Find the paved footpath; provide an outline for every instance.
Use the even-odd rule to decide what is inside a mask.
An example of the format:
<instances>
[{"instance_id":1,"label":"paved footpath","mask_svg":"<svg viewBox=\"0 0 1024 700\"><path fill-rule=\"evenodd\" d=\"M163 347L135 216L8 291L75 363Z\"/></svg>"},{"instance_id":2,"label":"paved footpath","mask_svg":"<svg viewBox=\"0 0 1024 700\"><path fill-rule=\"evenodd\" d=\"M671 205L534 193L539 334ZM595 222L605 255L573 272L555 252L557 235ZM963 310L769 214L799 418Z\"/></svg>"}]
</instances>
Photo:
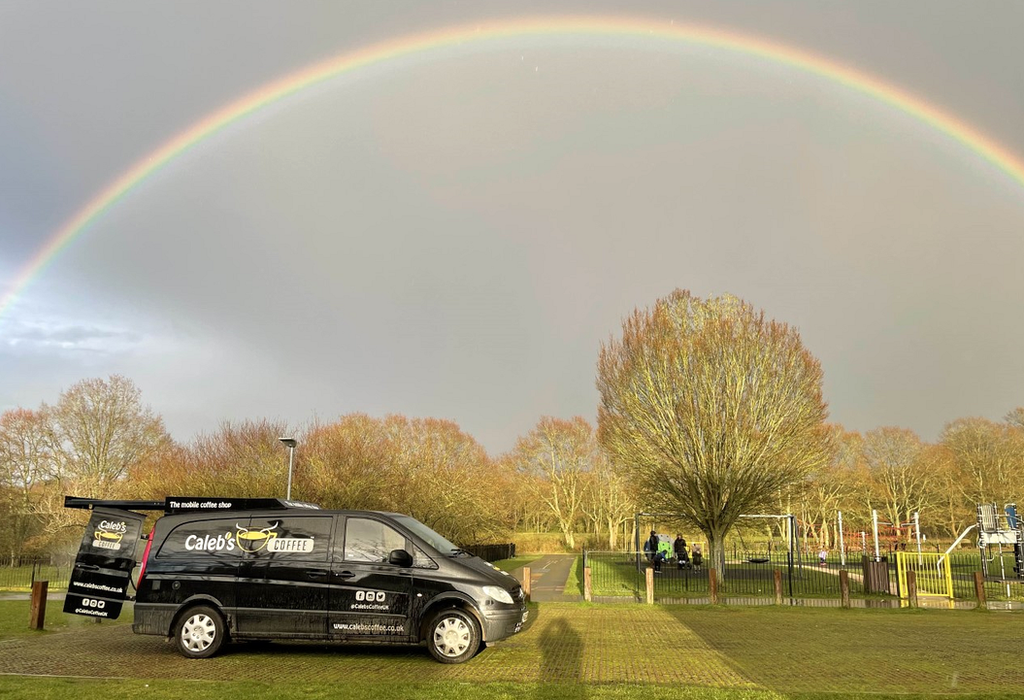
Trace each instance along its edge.
<instances>
[{"instance_id":1,"label":"paved footpath","mask_svg":"<svg viewBox=\"0 0 1024 700\"><path fill-rule=\"evenodd\" d=\"M530 563L531 575L531 601L536 602L576 602L581 599L581 595L565 595L564 589L571 570L578 556L574 554L555 554L544 556ZM512 573L521 581L522 579L522 569L517 569Z\"/></svg>"}]
</instances>

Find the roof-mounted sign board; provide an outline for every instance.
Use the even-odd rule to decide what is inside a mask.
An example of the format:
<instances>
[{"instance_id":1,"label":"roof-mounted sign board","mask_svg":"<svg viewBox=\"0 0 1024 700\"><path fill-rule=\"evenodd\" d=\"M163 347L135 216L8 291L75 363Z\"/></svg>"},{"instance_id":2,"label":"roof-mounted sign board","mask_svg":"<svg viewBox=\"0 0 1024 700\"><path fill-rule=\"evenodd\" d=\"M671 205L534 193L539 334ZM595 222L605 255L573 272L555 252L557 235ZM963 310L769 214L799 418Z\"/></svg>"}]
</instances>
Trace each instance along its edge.
<instances>
[{"instance_id":1,"label":"roof-mounted sign board","mask_svg":"<svg viewBox=\"0 0 1024 700\"><path fill-rule=\"evenodd\" d=\"M279 510L296 508L313 509L319 509L318 505L297 501L274 498L227 498L170 496L165 499L165 513L205 511L227 512L243 510Z\"/></svg>"},{"instance_id":2,"label":"roof-mounted sign board","mask_svg":"<svg viewBox=\"0 0 1024 700\"><path fill-rule=\"evenodd\" d=\"M216 497L172 496L166 497L164 501L111 500L65 496L64 507L91 510L95 508L111 508L128 511L135 510L162 510L168 514L182 512L206 511L225 512L249 510L319 509L319 505L298 501L275 498L228 498Z\"/></svg>"}]
</instances>

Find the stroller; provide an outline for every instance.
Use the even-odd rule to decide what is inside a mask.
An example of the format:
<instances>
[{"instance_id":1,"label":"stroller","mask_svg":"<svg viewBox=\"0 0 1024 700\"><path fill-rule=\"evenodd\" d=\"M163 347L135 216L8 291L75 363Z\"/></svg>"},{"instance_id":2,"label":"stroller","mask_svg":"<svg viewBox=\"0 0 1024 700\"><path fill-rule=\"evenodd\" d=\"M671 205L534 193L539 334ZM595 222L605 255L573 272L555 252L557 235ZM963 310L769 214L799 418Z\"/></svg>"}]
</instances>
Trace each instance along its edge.
<instances>
[{"instance_id":1,"label":"stroller","mask_svg":"<svg viewBox=\"0 0 1024 700\"><path fill-rule=\"evenodd\" d=\"M679 570L690 569L691 565L688 552L684 547L678 554L677 561L677 565Z\"/></svg>"}]
</instances>

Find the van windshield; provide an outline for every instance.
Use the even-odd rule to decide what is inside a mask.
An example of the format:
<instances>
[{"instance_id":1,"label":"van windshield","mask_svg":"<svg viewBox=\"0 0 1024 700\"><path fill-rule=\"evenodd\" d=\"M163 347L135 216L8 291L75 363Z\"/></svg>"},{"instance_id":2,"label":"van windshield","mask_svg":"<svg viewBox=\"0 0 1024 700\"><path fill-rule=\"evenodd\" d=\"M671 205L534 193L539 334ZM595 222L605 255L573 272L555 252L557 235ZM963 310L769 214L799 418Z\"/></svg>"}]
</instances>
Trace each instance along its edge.
<instances>
[{"instance_id":1,"label":"van windshield","mask_svg":"<svg viewBox=\"0 0 1024 700\"><path fill-rule=\"evenodd\" d=\"M422 523L408 516L398 515L393 518L412 532L424 540L439 553L446 556L451 556L462 552L463 551L444 537Z\"/></svg>"}]
</instances>

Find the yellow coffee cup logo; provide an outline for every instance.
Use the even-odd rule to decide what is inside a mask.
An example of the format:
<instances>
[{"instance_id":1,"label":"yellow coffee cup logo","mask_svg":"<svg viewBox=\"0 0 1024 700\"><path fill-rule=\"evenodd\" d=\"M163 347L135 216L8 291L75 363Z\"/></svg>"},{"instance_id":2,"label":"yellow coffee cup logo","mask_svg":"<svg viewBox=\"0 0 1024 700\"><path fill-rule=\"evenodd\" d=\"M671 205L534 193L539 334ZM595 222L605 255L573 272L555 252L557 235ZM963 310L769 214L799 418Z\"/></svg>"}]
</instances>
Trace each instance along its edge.
<instances>
[{"instance_id":1,"label":"yellow coffee cup logo","mask_svg":"<svg viewBox=\"0 0 1024 700\"><path fill-rule=\"evenodd\" d=\"M250 529L242 526L236 523L236 540L243 551L254 553L264 549L270 541L277 538L278 533L273 531L281 524L277 522L268 527L260 529Z\"/></svg>"}]
</instances>

